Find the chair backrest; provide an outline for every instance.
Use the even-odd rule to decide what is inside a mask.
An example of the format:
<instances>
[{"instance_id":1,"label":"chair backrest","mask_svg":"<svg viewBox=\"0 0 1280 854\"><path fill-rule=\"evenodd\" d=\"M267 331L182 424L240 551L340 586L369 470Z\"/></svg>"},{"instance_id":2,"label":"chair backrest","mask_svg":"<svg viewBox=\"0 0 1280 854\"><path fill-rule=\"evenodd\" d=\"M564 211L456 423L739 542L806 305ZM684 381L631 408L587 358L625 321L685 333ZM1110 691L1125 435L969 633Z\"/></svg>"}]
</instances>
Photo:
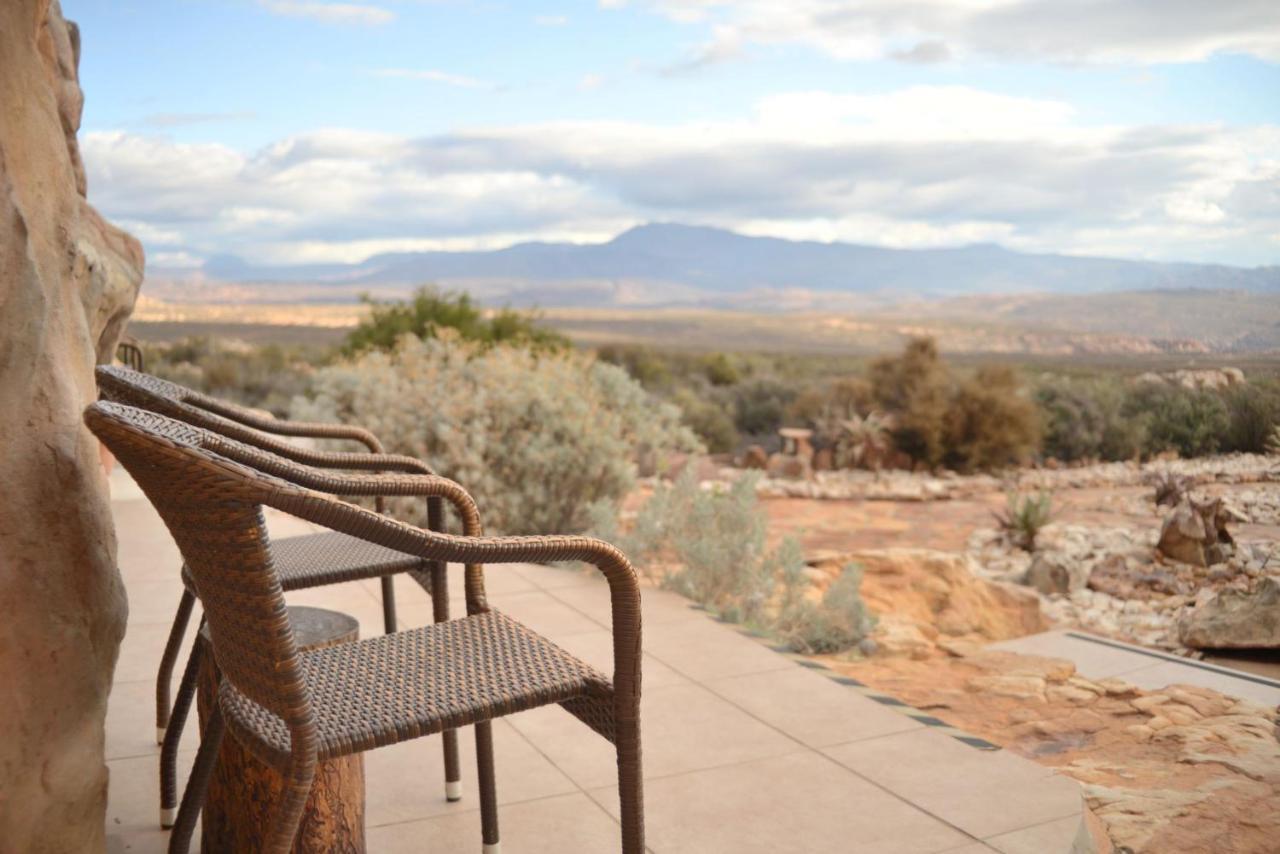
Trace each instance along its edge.
<instances>
[{"instance_id":1,"label":"chair backrest","mask_svg":"<svg viewBox=\"0 0 1280 854\"><path fill-rule=\"evenodd\" d=\"M229 446L226 438L157 413L101 400L86 408L84 420L138 483L168 527L195 582L211 632L216 660L223 674L237 689L286 723L291 730L311 720L311 708L301 674L298 652L272 556L262 512L263 498L283 492L307 494L295 486L239 464L216 451Z\"/></svg>"},{"instance_id":2,"label":"chair backrest","mask_svg":"<svg viewBox=\"0 0 1280 854\"><path fill-rule=\"evenodd\" d=\"M109 400L143 408L200 426L223 432L222 427L239 428L242 432L248 429L224 416L223 410L228 408L215 398L158 377L125 367L104 365L96 368L95 374L101 394Z\"/></svg>"}]
</instances>

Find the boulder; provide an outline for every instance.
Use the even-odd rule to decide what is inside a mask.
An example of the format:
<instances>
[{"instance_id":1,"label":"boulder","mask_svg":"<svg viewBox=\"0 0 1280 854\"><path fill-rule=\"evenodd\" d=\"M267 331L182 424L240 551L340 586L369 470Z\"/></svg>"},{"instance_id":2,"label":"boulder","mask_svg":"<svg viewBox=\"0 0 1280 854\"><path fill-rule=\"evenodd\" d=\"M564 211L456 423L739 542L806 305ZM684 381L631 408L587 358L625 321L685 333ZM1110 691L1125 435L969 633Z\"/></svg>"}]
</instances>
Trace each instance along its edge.
<instances>
[{"instance_id":1,"label":"boulder","mask_svg":"<svg viewBox=\"0 0 1280 854\"><path fill-rule=\"evenodd\" d=\"M1166 557L1176 561L1202 567L1226 560L1234 541L1225 526L1235 515L1225 507L1221 498L1200 502L1188 497L1182 500L1164 519L1156 549Z\"/></svg>"},{"instance_id":2,"label":"boulder","mask_svg":"<svg viewBox=\"0 0 1280 854\"><path fill-rule=\"evenodd\" d=\"M766 470L769 458L767 453L762 446L756 444L748 447L743 454L741 466L748 469Z\"/></svg>"},{"instance_id":3,"label":"boulder","mask_svg":"<svg viewBox=\"0 0 1280 854\"><path fill-rule=\"evenodd\" d=\"M1063 555L1042 552L1034 555L1025 578L1025 583L1042 593L1065 595L1084 587L1088 581L1090 569L1084 562L1067 559Z\"/></svg>"},{"instance_id":4,"label":"boulder","mask_svg":"<svg viewBox=\"0 0 1280 854\"><path fill-rule=\"evenodd\" d=\"M809 458L780 453L775 453L769 457L766 470L769 477L779 479L806 480L812 478L812 468Z\"/></svg>"},{"instance_id":5,"label":"boulder","mask_svg":"<svg viewBox=\"0 0 1280 854\"><path fill-rule=\"evenodd\" d=\"M85 173L76 141L83 99L78 83L79 33L52 0L7 0L0 5L0 436L0 470L5 474L0 497L0 679L6 701L0 704L0 850L20 853L104 851L107 774L104 757L106 703L127 611L99 446L80 420L84 407L96 398L93 365L110 360L141 283L143 259L140 244L96 215L85 199Z\"/></svg>"},{"instance_id":6,"label":"boulder","mask_svg":"<svg viewBox=\"0 0 1280 854\"><path fill-rule=\"evenodd\" d=\"M1178 637L1188 647L1203 649L1247 648L1280 648L1280 581L1273 577L1265 577L1252 592L1228 588L1183 614L1178 621Z\"/></svg>"}]
</instances>

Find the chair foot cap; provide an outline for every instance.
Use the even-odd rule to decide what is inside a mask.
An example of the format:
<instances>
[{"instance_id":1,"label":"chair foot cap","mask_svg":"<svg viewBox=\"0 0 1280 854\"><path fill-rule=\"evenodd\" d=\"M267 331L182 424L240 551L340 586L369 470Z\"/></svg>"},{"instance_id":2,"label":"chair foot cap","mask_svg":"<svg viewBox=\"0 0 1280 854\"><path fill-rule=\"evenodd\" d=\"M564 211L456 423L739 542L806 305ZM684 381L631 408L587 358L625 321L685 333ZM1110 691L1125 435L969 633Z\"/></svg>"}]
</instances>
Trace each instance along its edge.
<instances>
[{"instance_id":1,"label":"chair foot cap","mask_svg":"<svg viewBox=\"0 0 1280 854\"><path fill-rule=\"evenodd\" d=\"M462 789L462 785L460 781L446 781L445 787L446 791L446 799L450 802L456 802L461 800L463 794Z\"/></svg>"},{"instance_id":2,"label":"chair foot cap","mask_svg":"<svg viewBox=\"0 0 1280 854\"><path fill-rule=\"evenodd\" d=\"M177 810L174 808L161 808L160 813L160 822L162 829L171 829L175 823Z\"/></svg>"},{"instance_id":3,"label":"chair foot cap","mask_svg":"<svg viewBox=\"0 0 1280 854\"><path fill-rule=\"evenodd\" d=\"M156 741L157 745L163 745L167 730L166 727L158 726L156 729Z\"/></svg>"},{"instance_id":4,"label":"chair foot cap","mask_svg":"<svg viewBox=\"0 0 1280 854\"><path fill-rule=\"evenodd\" d=\"M501 842L491 844L487 843L482 844L482 854L500 854L501 850Z\"/></svg>"}]
</instances>

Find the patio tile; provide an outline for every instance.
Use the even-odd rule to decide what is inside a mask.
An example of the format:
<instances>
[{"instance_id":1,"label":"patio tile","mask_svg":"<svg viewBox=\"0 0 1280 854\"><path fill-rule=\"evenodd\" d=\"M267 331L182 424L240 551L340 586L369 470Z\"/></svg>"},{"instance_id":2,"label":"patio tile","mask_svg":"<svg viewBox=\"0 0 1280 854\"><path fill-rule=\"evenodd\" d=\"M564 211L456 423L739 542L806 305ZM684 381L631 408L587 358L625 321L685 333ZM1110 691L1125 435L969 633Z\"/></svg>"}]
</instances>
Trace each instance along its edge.
<instances>
[{"instance_id":1,"label":"patio tile","mask_svg":"<svg viewBox=\"0 0 1280 854\"><path fill-rule=\"evenodd\" d=\"M813 747L831 746L866 738L918 729L923 726L901 713L870 700L815 672L797 666L788 669L731 678L707 683L708 688L774 727Z\"/></svg>"},{"instance_id":2,"label":"patio tile","mask_svg":"<svg viewBox=\"0 0 1280 854\"><path fill-rule=\"evenodd\" d=\"M110 776L106 817L107 836L141 834L146 837L159 830L159 794L158 761L152 756L112 760L107 762ZM185 786L195 757L194 750L178 753L177 766L180 793ZM162 851L167 843L167 834L163 834L161 847L149 850ZM200 835L197 828L196 839Z\"/></svg>"},{"instance_id":3,"label":"patio tile","mask_svg":"<svg viewBox=\"0 0 1280 854\"><path fill-rule=\"evenodd\" d=\"M1078 836L1082 830L1082 817L1077 815L989 838L985 841L1001 854L1044 854L1044 852L1060 852L1074 854L1082 854L1092 851L1092 846L1085 843L1076 848Z\"/></svg>"},{"instance_id":4,"label":"patio tile","mask_svg":"<svg viewBox=\"0 0 1280 854\"><path fill-rule=\"evenodd\" d=\"M536 632L550 639L581 633L599 631L603 626L543 590L526 593L498 594L488 596L490 605Z\"/></svg>"},{"instance_id":5,"label":"patio tile","mask_svg":"<svg viewBox=\"0 0 1280 854\"><path fill-rule=\"evenodd\" d=\"M165 622L143 623L128 622L113 677L116 683L145 681L153 686L162 653L170 631L173 614L177 609L176 598ZM174 682L175 686L194 638L200 617L200 609L198 603L192 613L175 666Z\"/></svg>"},{"instance_id":6,"label":"patio tile","mask_svg":"<svg viewBox=\"0 0 1280 854\"><path fill-rule=\"evenodd\" d=\"M447 802L444 795L442 740L437 736L417 739L365 753L367 814L366 822L369 826L389 824L478 809L479 802L473 728L467 727L459 732L459 749L462 762L463 800L453 803ZM575 784L504 721L494 721L494 750L499 804L530 800L577 791Z\"/></svg>"},{"instance_id":7,"label":"patio tile","mask_svg":"<svg viewBox=\"0 0 1280 854\"><path fill-rule=\"evenodd\" d=\"M126 578L125 584L129 606L128 623L135 626L150 623L162 623L167 628L171 623L183 590L176 568L167 580Z\"/></svg>"},{"instance_id":8,"label":"patio tile","mask_svg":"<svg viewBox=\"0 0 1280 854\"><path fill-rule=\"evenodd\" d=\"M997 850L981 842L974 842L952 849L947 849L939 854L999 854ZM1038 854L1043 854L1043 852L1038 852Z\"/></svg>"},{"instance_id":9,"label":"patio tile","mask_svg":"<svg viewBox=\"0 0 1280 854\"><path fill-rule=\"evenodd\" d=\"M890 854L923 854L956 847L968 841L965 835L813 752L806 752L653 780L646 783L645 804L648 846L657 854L721 852L775 854L849 851L854 850ZM615 786L589 792L615 818L618 812Z\"/></svg>"},{"instance_id":10,"label":"patio tile","mask_svg":"<svg viewBox=\"0 0 1280 854\"><path fill-rule=\"evenodd\" d=\"M510 565L509 569L541 589L551 590L603 582L603 575L594 568L585 568L577 564L551 565L523 563Z\"/></svg>"},{"instance_id":11,"label":"patio tile","mask_svg":"<svg viewBox=\"0 0 1280 854\"><path fill-rule=\"evenodd\" d=\"M612 677L614 665L613 658L613 636L610 630L602 630L564 636L556 641L557 645L608 676ZM642 654L642 692L677 684L686 684L690 681L648 654Z\"/></svg>"},{"instance_id":12,"label":"patio tile","mask_svg":"<svg viewBox=\"0 0 1280 854\"><path fill-rule=\"evenodd\" d=\"M643 639L643 650L677 671L697 681L705 681L739 675L791 668L795 666L789 659L772 651L762 644L702 615L702 619L676 622L665 625L660 630L647 632Z\"/></svg>"},{"instance_id":13,"label":"patio tile","mask_svg":"<svg viewBox=\"0 0 1280 854\"><path fill-rule=\"evenodd\" d=\"M1070 779L1054 774L1052 770L1005 751L978 751L943 733L924 728L914 731L860 741L824 750L827 755L943 820L981 839L1081 813L1080 786Z\"/></svg>"},{"instance_id":14,"label":"patio tile","mask_svg":"<svg viewBox=\"0 0 1280 854\"><path fill-rule=\"evenodd\" d=\"M668 591L647 587L641 590L641 609L643 626L648 627L682 620L697 619L706 619L706 614L692 608L689 600ZM550 592L558 599L591 617L602 625L610 626L612 621L611 600L607 583L561 587Z\"/></svg>"},{"instance_id":15,"label":"patio tile","mask_svg":"<svg viewBox=\"0 0 1280 854\"><path fill-rule=\"evenodd\" d=\"M620 828L616 821L584 794L576 793L511 805L501 809L499 817L503 854L591 854L620 850ZM367 850L381 854L420 854L425 851L476 851L480 848L481 832L479 811L468 811L431 819L369 828L367 834Z\"/></svg>"},{"instance_id":16,"label":"patio tile","mask_svg":"<svg viewBox=\"0 0 1280 854\"><path fill-rule=\"evenodd\" d=\"M803 750L802 746L701 687L687 683L643 692L641 713L644 772L646 779ZM616 755L613 747L564 710L554 705L508 717L509 722L581 787L590 788L616 783Z\"/></svg>"},{"instance_id":17,"label":"patio tile","mask_svg":"<svg viewBox=\"0 0 1280 854\"><path fill-rule=\"evenodd\" d=\"M141 756L157 757L161 751L155 740L155 710L154 685L151 681L114 684L109 698L106 722L106 758L110 760ZM194 703L183 733L180 749L194 751L198 746L199 727Z\"/></svg>"}]
</instances>

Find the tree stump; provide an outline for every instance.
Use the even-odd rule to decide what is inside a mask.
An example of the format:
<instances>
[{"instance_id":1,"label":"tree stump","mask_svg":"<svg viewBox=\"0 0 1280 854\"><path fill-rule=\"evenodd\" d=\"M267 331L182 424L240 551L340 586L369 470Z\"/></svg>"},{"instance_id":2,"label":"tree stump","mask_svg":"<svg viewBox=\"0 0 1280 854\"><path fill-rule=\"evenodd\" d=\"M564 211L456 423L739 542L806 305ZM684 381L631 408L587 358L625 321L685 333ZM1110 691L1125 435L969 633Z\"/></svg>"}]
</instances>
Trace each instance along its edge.
<instances>
[{"instance_id":1,"label":"tree stump","mask_svg":"<svg viewBox=\"0 0 1280 854\"><path fill-rule=\"evenodd\" d=\"M202 813L202 850L210 852L257 852L263 848L265 835L275 814L283 786L280 774L254 757L227 732L222 745ZM319 762L292 854L365 854L365 793L362 755L358 754ZM288 607L299 650L322 648L358 638L358 622L346 614L313 607ZM208 626L201 629L199 640L203 647L198 683L198 707L202 728L216 697L218 674L209 647Z\"/></svg>"}]
</instances>

